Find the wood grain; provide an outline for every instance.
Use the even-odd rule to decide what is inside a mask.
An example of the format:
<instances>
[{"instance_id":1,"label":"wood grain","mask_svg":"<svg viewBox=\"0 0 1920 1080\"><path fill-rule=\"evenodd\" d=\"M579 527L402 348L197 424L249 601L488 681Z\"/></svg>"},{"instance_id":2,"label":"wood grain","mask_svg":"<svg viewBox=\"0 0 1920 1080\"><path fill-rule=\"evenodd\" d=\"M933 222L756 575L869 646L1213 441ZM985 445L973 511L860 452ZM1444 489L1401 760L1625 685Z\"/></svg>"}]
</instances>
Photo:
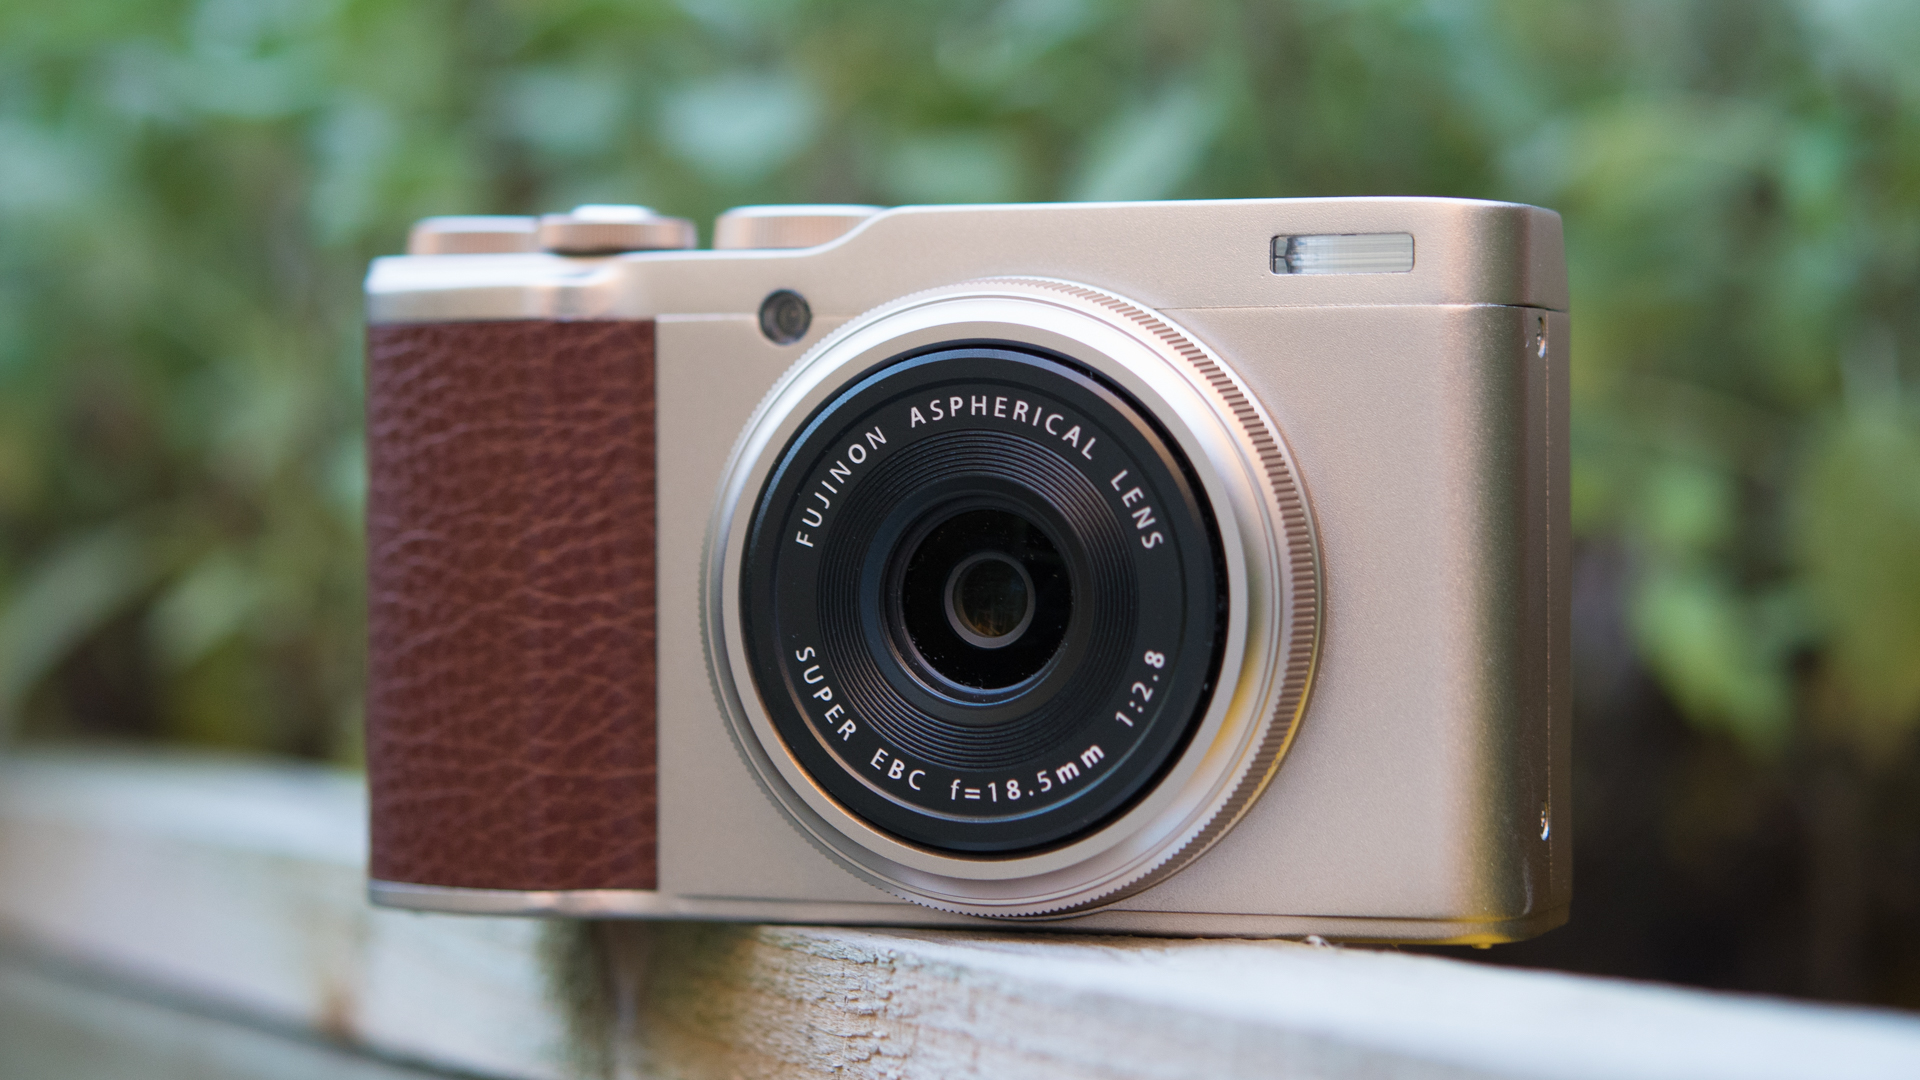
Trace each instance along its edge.
<instances>
[{"instance_id":1,"label":"wood grain","mask_svg":"<svg viewBox=\"0 0 1920 1080\"><path fill-rule=\"evenodd\" d=\"M573 1075L564 1013L544 1002L546 925L528 920L430 917L370 908L364 900L365 794L359 778L326 770L211 759L99 758L85 755L0 763L0 930L43 950L145 985L172 987L182 999L274 1025L292 1025L391 1055L500 1077L555 1078Z\"/></svg>"},{"instance_id":2,"label":"wood grain","mask_svg":"<svg viewBox=\"0 0 1920 1080\"><path fill-rule=\"evenodd\" d=\"M22 955L52 955L106 983L117 981L222 1017L232 1040L286 1039L347 1049L365 1060L484 1077L845 1078L1317 1077L1767 1078L1920 1076L1920 1018L1890 1011L1829 1007L1372 951L1286 943L672 924L558 923L375 911L362 902L364 792L352 776L238 762L35 756L0 762L0 970ZM165 1038L132 1018L102 1022L136 1040ZM0 1010L21 999L22 976L7 975Z\"/></svg>"},{"instance_id":3,"label":"wood grain","mask_svg":"<svg viewBox=\"0 0 1920 1080\"><path fill-rule=\"evenodd\" d=\"M0 957L0 1076L25 1080L260 1080L428 1080L464 1075L379 1059L297 1029L274 1029L134 993L47 965Z\"/></svg>"},{"instance_id":4,"label":"wood grain","mask_svg":"<svg viewBox=\"0 0 1920 1080\"><path fill-rule=\"evenodd\" d=\"M641 1043L627 1052L650 1075L666 1077L1061 1078L1445 1077L1694 1078L1920 1076L1920 1019L1885 1012L1824 1007L1637 983L1497 968L1421 956L1276 942L1097 939L763 927L637 927L611 928L616 971L646 973L625 995L642 1002Z\"/></svg>"}]
</instances>

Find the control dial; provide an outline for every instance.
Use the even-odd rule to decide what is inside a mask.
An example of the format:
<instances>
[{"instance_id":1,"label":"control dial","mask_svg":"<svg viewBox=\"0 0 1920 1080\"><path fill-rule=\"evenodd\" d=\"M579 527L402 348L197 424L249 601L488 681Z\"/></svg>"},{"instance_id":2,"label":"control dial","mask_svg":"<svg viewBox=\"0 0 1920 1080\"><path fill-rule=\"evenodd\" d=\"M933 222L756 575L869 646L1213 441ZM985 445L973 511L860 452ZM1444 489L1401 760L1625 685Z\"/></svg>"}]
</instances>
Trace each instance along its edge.
<instances>
[{"instance_id":1,"label":"control dial","mask_svg":"<svg viewBox=\"0 0 1920 1080\"><path fill-rule=\"evenodd\" d=\"M407 253L413 255L485 254L529 252L536 250L536 220L529 216L470 216L440 216L425 218L415 225L409 235Z\"/></svg>"}]
</instances>

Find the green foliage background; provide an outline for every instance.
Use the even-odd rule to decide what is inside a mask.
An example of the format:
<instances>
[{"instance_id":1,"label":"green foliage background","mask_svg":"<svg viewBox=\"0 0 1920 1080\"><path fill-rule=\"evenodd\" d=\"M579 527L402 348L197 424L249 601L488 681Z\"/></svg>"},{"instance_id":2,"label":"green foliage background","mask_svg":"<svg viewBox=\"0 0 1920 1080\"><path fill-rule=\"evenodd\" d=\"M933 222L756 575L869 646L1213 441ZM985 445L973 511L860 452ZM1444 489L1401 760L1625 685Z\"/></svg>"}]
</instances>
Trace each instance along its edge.
<instances>
[{"instance_id":1,"label":"green foliage background","mask_svg":"<svg viewBox=\"0 0 1920 1080\"><path fill-rule=\"evenodd\" d=\"M1274 0L625 0L68 0L0 5L0 725L34 737L137 737L355 760L362 683L360 278L368 257L397 250L412 219L437 212L540 212L588 201L640 202L700 219L742 202L907 202L1395 194L1454 195L1534 201L1565 214L1575 302L1575 513L1582 549L1582 730L1617 731L1661 784L1620 795L1666 806L1645 843L1668 848L1677 874L1775 829L1783 805L1810 868L1797 888L1820 923L1827 840L1866 835L1847 873L1866 882L1837 900L1857 947L1881 913L1915 913L1920 884L1889 899L1874 881L1920 881L1914 728L1920 717L1920 267L1920 6L1898 0ZM1920 1002L1920 945L1822 984L1818 956L1797 989ZM1642 746L1645 723L1680 725Z\"/></svg>"}]
</instances>

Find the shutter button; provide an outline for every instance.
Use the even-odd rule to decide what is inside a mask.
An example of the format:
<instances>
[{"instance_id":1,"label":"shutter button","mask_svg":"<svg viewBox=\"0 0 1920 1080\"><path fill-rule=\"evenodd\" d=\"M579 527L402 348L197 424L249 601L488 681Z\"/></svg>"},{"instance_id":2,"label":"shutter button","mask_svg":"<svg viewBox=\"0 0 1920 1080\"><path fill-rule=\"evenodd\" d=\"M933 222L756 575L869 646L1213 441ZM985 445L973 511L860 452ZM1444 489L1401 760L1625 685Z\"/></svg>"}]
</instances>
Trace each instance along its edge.
<instances>
[{"instance_id":1,"label":"shutter button","mask_svg":"<svg viewBox=\"0 0 1920 1080\"><path fill-rule=\"evenodd\" d=\"M694 225L686 219L663 216L644 206L588 204L577 207L569 213L544 215L539 219L538 244L545 251L566 255L606 255L634 251L691 249L698 243Z\"/></svg>"}]
</instances>

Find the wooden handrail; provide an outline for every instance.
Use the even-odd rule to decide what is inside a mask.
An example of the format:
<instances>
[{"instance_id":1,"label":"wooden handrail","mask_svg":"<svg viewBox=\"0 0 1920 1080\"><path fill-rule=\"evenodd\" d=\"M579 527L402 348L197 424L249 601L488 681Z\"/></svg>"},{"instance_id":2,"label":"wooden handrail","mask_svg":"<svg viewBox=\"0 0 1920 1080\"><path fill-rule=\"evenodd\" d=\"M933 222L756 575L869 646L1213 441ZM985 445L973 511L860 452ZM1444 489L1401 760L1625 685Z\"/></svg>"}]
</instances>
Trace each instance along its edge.
<instances>
[{"instance_id":1,"label":"wooden handrail","mask_svg":"<svg viewBox=\"0 0 1920 1080\"><path fill-rule=\"evenodd\" d=\"M179 1045L248 1047L246 1061L282 1061L286 1075L543 1077L611 1076L954 1077L1713 1077L1920 1076L1920 1018L1893 1011L1834 1007L1482 965L1433 957L1287 943L676 924L593 924L418 914L372 909L364 901L363 787L348 774L250 760L39 754L0 759L0 1076L48 1058L50 1030L97 1030L76 1054L116 1052L151 1076ZM73 1075L118 1075L105 1065Z\"/></svg>"}]
</instances>

